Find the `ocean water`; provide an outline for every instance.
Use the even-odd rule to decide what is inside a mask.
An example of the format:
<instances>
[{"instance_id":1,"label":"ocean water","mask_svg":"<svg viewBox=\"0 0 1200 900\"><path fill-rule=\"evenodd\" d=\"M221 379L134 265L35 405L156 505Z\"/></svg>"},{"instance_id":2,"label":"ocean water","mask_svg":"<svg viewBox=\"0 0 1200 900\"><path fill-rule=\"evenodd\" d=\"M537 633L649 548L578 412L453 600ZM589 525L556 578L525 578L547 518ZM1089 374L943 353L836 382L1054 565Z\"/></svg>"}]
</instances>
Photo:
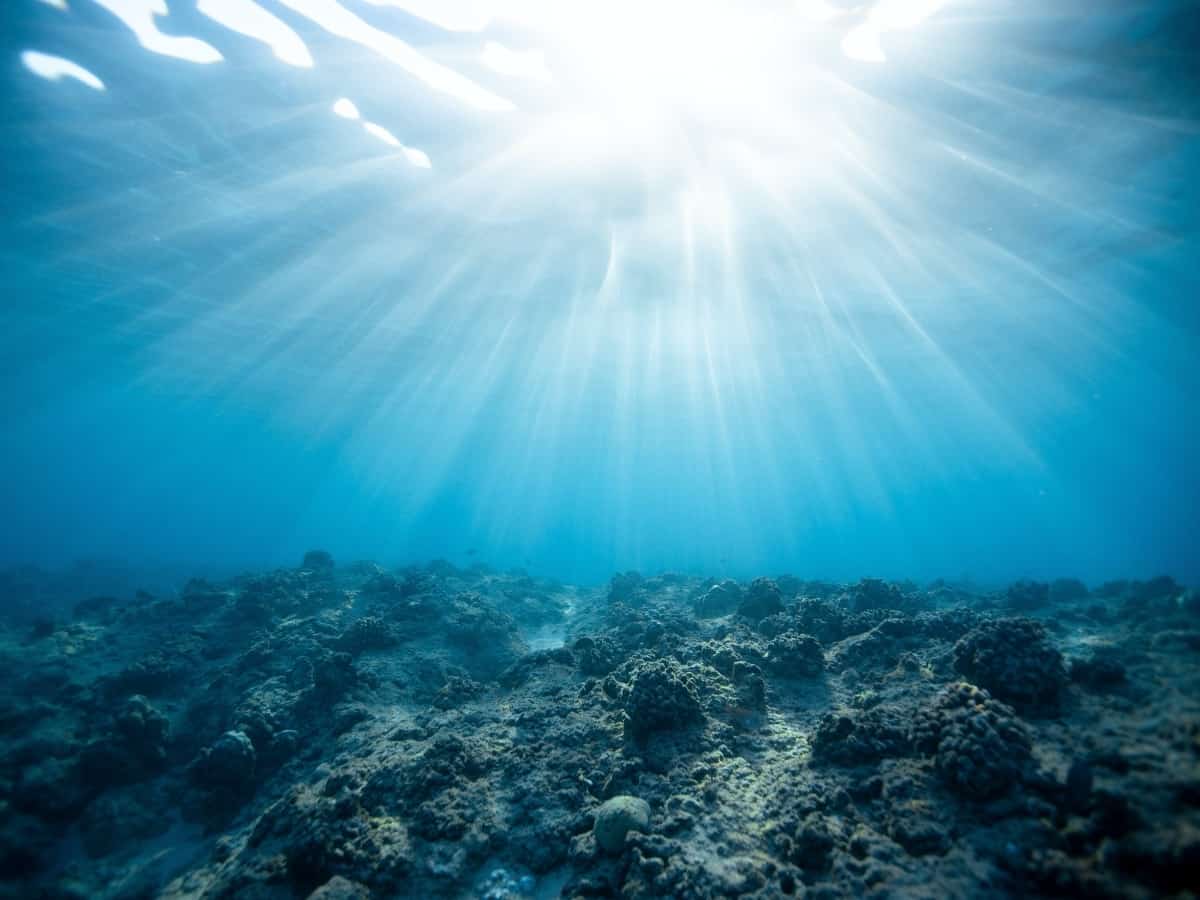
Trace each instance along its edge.
<instances>
[{"instance_id":1,"label":"ocean water","mask_svg":"<svg viewBox=\"0 0 1200 900\"><path fill-rule=\"evenodd\" d=\"M1062 897L1195 900L1200 834L1200 3L1184 0L0 0L0 900L582 900L586 898L999 900Z\"/></svg>"},{"instance_id":2,"label":"ocean water","mask_svg":"<svg viewBox=\"0 0 1200 900\"><path fill-rule=\"evenodd\" d=\"M1199 577L1200 315L1198 12L1193 2L968 2L608 4L295 0L14 0L3 6L3 301L0 311L3 562L57 566L85 557L222 570L290 563L316 545L343 559L483 561L592 584L624 569L747 576L788 571L822 578L967 576L989 584L1018 578Z\"/></svg>"}]
</instances>

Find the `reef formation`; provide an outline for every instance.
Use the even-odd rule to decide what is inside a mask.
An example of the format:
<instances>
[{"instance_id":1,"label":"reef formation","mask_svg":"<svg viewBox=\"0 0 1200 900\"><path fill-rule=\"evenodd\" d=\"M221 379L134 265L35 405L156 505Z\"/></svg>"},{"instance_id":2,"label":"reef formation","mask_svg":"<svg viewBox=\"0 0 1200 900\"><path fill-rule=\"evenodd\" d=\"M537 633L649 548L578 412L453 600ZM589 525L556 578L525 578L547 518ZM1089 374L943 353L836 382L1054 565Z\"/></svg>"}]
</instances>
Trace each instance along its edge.
<instances>
[{"instance_id":1,"label":"reef formation","mask_svg":"<svg viewBox=\"0 0 1200 900\"><path fill-rule=\"evenodd\" d=\"M0 898L365 898L806 897L1195 897L1200 852L1200 597L1167 578L1088 587L1072 579L986 591L944 582L831 584L781 576L750 581L622 572L601 590L445 561L391 571L369 562L339 565L317 550L295 568L121 598L81 596L42 584L36 571L0 573Z\"/></svg>"}]
</instances>

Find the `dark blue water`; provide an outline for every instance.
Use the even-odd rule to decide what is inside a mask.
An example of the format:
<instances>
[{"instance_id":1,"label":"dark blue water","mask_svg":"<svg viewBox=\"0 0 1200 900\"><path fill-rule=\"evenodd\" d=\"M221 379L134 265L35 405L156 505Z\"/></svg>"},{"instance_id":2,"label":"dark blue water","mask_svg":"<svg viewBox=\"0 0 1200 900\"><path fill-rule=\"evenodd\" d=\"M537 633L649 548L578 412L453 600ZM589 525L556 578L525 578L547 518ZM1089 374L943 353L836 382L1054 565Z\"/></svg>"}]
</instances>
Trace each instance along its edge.
<instances>
[{"instance_id":1,"label":"dark blue water","mask_svg":"<svg viewBox=\"0 0 1200 900\"><path fill-rule=\"evenodd\" d=\"M169 2L169 15L151 18L153 3L13 0L0 12L3 300L0 309L0 563L60 564L84 556L226 568L294 561L312 545L344 558L481 560L589 582L630 567L738 575L788 571L812 577L1146 577L1165 570L1188 582L1200 578L1200 423L1200 264L1200 15L1192 2L948 2L903 29L886 2L873 13L792 3L704 4L646 12L622 3L590 16L539 3ZM228 26L237 15L267 24L278 50ZM117 12L151 30L145 48Z\"/></svg>"}]
</instances>

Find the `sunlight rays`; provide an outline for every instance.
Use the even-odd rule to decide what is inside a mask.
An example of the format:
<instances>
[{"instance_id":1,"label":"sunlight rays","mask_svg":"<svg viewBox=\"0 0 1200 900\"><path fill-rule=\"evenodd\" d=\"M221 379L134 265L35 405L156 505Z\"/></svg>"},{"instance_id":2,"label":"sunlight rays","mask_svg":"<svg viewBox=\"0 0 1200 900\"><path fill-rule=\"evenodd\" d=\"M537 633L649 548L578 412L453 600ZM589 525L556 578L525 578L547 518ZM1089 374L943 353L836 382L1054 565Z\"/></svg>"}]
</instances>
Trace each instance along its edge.
<instances>
[{"instance_id":1,"label":"sunlight rays","mask_svg":"<svg viewBox=\"0 0 1200 900\"><path fill-rule=\"evenodd\" d=\"M520 555L591 508L616 556L650 567L689 557L663 551L671 510L693 509L715 545L726 539L746 561L799 547L821 523L896 522L912 481L941 486L951 473L1003 473L1039 486L1053 477L1036 426L1045 410L1070 403L1097 362L1119 358L1130 307L1097 301L1092 261L1127 240L1171 240L1145 210L1156 195L1140 183L1115 194L1116 161L1136 163L1188 130L1186 122L1140 117L1117 101L1031 80L1056 59L988 43L988 21L1005 22L1005 4L875 3L613 3L587 11L566 3L282 0L269 11L251 0L199 0L193 20L170 15L164 0L95 0L148 50L123 68L101 53L95 70L32 49L22 58L34 76L80 80L90 101L124 101L116 140L96 120L49 126L40 141L113 159L119 188L47 212L38 224L64 236L63 259L104 259L113 278L150 259L128 290L97 294L94 304L129 304L126 337L153 336L139 356L143 387L263 403L274 426L337 443L337 452L396 522L411 523L470 488L469 530ZM164 56L205 66L172 73L171 92L201 71L225 92L207 105L144 109L133 90ZM1057 342L1072 362L1055 367L1017 349ZM1019 360L1038 390L1023 398L1005 378ZM233 248L207 257L195 248L232 234ZM257 59L250 78L232 70L239 51ZM42 93L68 91L30 78Z\"/></svg>"}]
</instances>

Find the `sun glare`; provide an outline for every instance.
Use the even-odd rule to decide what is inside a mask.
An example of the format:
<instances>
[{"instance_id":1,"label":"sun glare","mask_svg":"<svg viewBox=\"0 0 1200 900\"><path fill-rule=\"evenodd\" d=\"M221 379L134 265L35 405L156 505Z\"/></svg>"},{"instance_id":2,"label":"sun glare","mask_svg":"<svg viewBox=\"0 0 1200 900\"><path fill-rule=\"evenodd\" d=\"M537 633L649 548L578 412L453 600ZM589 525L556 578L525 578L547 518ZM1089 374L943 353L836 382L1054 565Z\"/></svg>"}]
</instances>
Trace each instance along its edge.
<instances>
[{"instance_id":1,"label":"sun glare","mask_svg":"<svg viewBox=\"0 0 1200 900\"><path fill-rule=\"evenodd\" d=\"M659 124L697 116L709 118L733 111L760 93L767 74L763 65L771 43L772 17L743 4L707 0L685 3L671 0L650 4L618 0L604 5L541 3L518 5L517 16L544 35L551 52L550 69L576 95L623 123Z\"/></svg>"}]
</instances>

